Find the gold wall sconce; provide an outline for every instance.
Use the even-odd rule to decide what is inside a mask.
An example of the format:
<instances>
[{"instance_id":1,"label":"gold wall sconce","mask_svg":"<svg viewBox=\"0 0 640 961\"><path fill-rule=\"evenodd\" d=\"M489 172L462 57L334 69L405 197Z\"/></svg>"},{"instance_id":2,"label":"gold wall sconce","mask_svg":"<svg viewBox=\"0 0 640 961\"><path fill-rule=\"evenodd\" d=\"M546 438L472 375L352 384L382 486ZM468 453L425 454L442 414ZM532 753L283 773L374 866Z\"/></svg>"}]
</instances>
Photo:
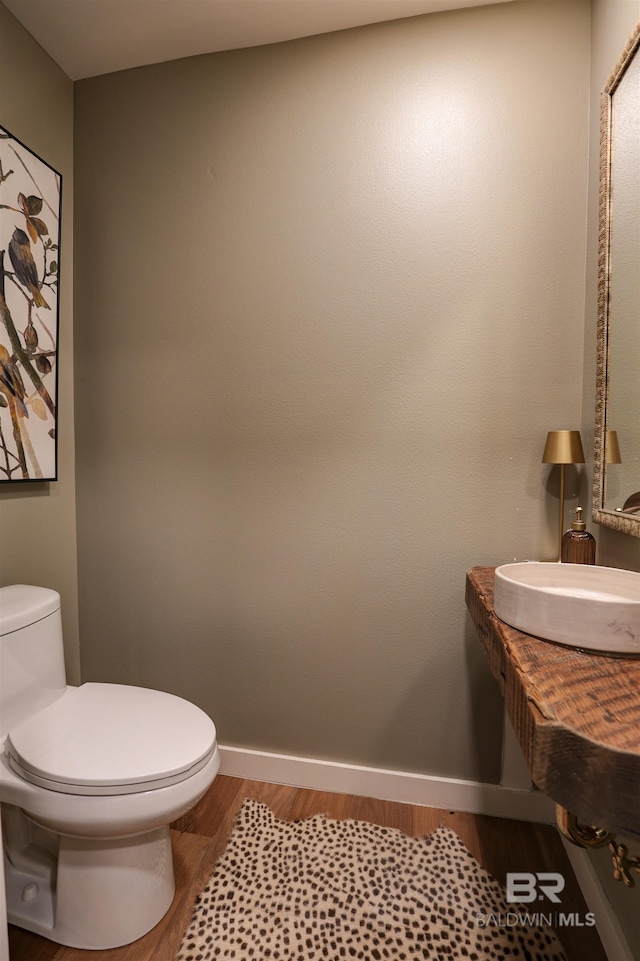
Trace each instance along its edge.
<instances>
[{"instance_id":1,"label":"gold wall sconce","mask_svg":"<svg viewBox=\"0 0 640 961\"><path fill-rule=\"evenodd\" d=\"M560 488L558 552L557 561L561 562L561 551L564 528L565 469L565 465L576 464L581 464L585 462L580 433L578 430L558 430L548 432L547 439L542 458L544 464L561 465Z\"/></svg>"},{"instance_id":2,"label":"gold wall sconce","mask_svg":"<svg viewBox=\"0 0 640 961\"><path fill-rule=\"evenodd\" d=\"M622 463L621 455L617 432L616 430L606 430L605 447L605 462L608 464L618 464Z\"/></svg>"}]
</instances>

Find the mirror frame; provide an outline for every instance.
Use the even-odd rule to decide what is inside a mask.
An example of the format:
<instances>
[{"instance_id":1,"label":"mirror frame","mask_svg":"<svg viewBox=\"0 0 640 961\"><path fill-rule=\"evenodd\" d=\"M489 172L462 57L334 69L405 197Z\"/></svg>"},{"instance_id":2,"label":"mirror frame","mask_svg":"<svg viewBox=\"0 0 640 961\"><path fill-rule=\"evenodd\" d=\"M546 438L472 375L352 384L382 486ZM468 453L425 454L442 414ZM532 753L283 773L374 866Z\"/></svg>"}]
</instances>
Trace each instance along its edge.
<instances>
[{"instance_id":1,"label":"mirror frame","mask_svg":"<svg viewBox=\"0 0 640 961\"><path fill-rule=\"evenodd\" d=\"M592 517L594 522L621 532L640 537L640 516L624 514L604 508L605 482L605 437L609 387L608 367L610 284L611 185L612 179L612 123L613 95L626 71L640 47L640 21L636 26L603 90L601 97L600 134L599 226L597 356Z\"/></svg>"}]
</instances>

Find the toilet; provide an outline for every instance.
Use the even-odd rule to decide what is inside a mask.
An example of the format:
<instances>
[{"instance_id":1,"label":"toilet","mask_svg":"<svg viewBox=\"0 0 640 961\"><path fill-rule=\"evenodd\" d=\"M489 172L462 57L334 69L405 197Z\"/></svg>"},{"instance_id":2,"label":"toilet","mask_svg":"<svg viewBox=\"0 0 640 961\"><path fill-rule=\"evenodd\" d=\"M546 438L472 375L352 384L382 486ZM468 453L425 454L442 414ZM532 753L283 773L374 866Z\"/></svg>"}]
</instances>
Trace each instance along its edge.
<instances>
[{"instance_id":1,"label":"toilet","mask_svg":"<svg viewBox=\"0 0 640 961\"><path fill-rule=\"evenodd\" d=\"M66 685L59 593L45 588L17 585L0 588L0 795L8 921L61 944L84 949L103 950L131 943L155 926L170 907L175 891L169 824L196 804L214 780L220 764L214 723L200 708L177 696L144 688L109 683L86 683L76 687Z\"/></svg>"}]
</instances>

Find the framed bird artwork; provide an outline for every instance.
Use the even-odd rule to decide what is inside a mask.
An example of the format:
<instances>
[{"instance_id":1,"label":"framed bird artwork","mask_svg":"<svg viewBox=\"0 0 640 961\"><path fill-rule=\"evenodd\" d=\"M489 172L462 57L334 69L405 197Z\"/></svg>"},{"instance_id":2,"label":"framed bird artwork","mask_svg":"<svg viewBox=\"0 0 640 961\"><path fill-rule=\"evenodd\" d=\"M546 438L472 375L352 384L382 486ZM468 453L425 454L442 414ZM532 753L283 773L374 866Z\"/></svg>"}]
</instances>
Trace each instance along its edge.
<instances>
[{"instance_id":1,"label":"framed bird artwork","mask_svg":"<svg viewBox=\"0 0 640 961\"><path fill-rule=\"evenodd\" d=\"M0 126L0 482L51 481L57 479L57 397L60 237L62 176L7 130Z\"/></svg>"}]
</instances>

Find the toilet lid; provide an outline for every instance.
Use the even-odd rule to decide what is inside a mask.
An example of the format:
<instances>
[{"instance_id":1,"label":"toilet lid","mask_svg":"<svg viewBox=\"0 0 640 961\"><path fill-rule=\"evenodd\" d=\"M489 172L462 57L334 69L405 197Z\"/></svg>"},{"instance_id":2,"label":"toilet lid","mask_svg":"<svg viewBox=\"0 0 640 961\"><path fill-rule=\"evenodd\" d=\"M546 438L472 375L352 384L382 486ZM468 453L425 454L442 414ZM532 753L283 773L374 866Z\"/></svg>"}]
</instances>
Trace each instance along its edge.
<instances>
[{"instance_id":1,"label":"toilet lid","mask_svg":"<svg viewBox=\"0 0 640 961\"><path fill-rule=\"evenodd\" d=\"M77 688L69 688L60 699L10 731L5 746L11 765L24 777L50 789L73 794L113 794L149 790L185 779L205 765L216 749L216 731L213 722L202 710L184 699L164 692L117 684L87 683Z\"/></svg>"}]
</instances>

